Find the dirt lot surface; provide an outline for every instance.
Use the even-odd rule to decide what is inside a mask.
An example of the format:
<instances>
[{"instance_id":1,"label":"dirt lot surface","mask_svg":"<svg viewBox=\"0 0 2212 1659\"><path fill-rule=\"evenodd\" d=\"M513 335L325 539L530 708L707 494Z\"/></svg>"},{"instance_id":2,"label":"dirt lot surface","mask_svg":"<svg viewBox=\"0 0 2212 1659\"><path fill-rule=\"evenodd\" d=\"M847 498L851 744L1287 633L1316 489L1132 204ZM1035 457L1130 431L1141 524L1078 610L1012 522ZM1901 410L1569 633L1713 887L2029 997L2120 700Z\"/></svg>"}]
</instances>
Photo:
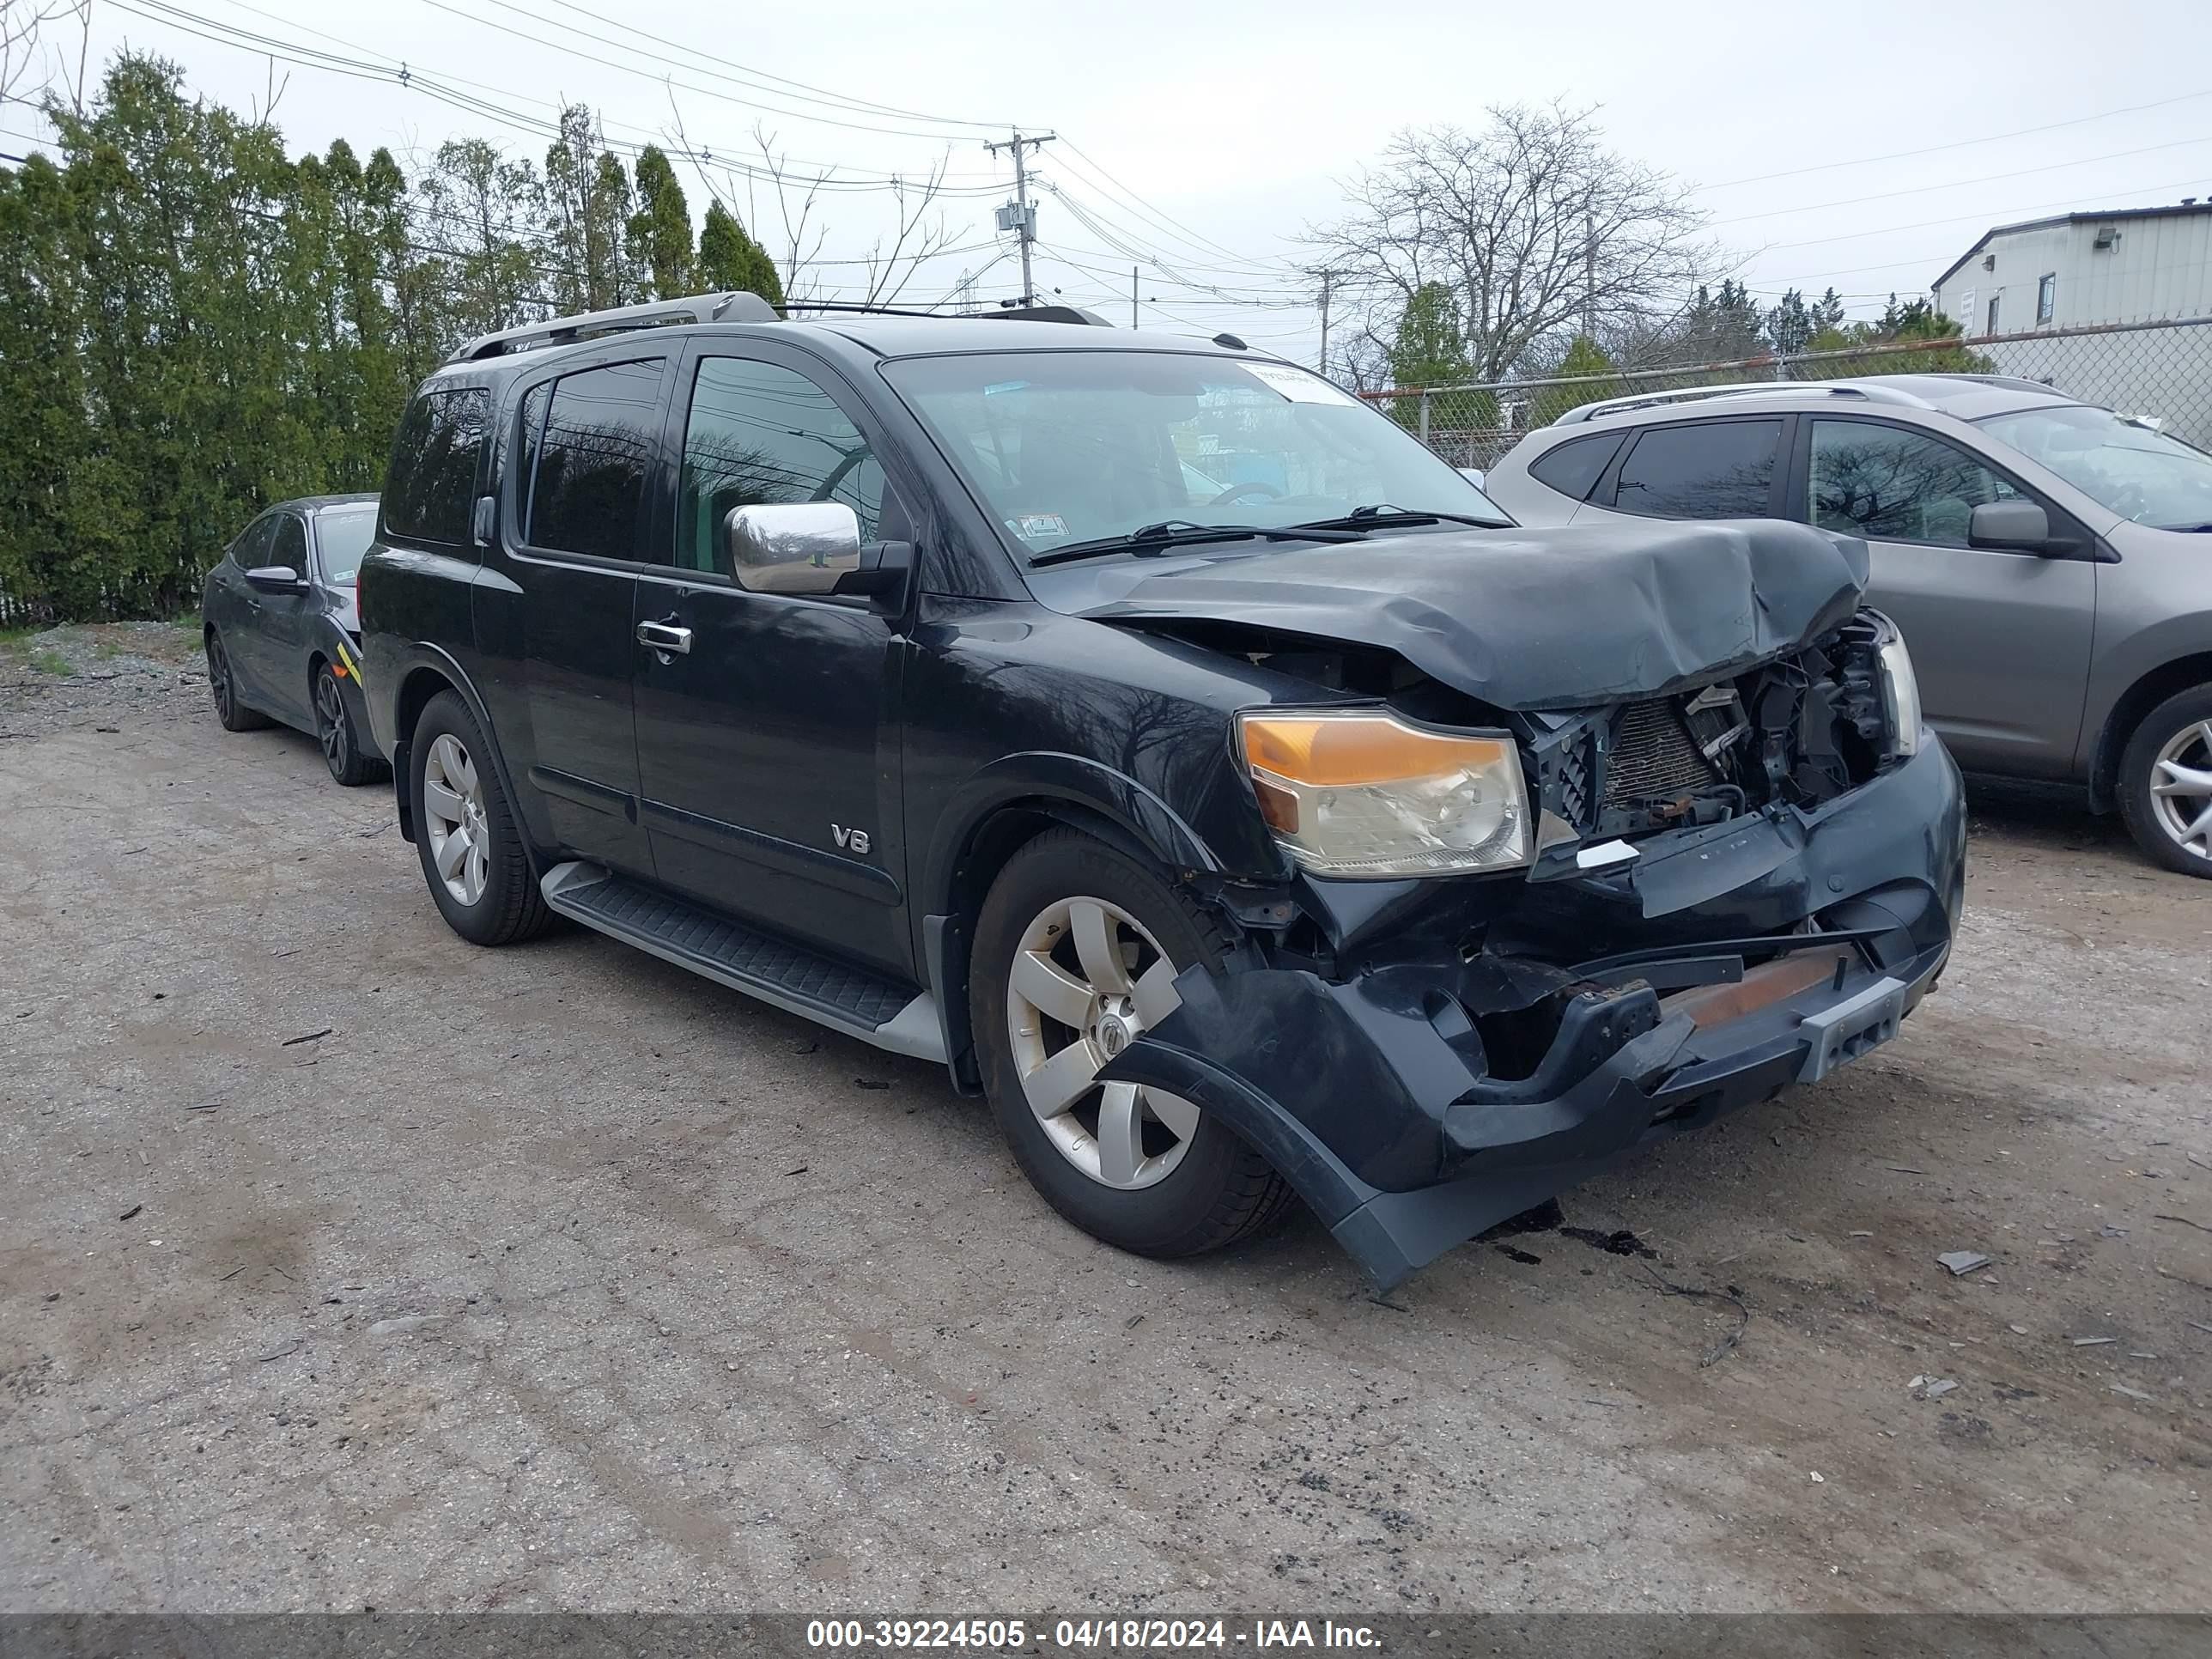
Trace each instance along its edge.
<instances>
[{"instance_id":1,"label":"dirt lot surface","mask_svg":"<svg viewBox=\"0 0 2212 1659\"><path fill-rule=\"evenodd\" d=\"M142 671L63 683L9 641L0 661L0 1609L633 1608L1060 1612L1258 1609L2203 1609L2212 1606L2212 1433L2211 885L2154 872L2069 802L1978 791L1969 921L1950 975L1895 1043L1843 1074L1565 1195L1565 1225L1470 1244L1378 1304L1310 1218L1241 1254L1170 1266L1118 1256L1060 1224L1024 1185L984 1113L927 1066L889 1059L583 932L487 953L447 932L381 788L337 789L310 740L279 731L232 737L172 693L191 636L176 629ZM1992 1258L1955 1279L1935 1258L1954 1249Z\"/></svg>"}]
</instances>

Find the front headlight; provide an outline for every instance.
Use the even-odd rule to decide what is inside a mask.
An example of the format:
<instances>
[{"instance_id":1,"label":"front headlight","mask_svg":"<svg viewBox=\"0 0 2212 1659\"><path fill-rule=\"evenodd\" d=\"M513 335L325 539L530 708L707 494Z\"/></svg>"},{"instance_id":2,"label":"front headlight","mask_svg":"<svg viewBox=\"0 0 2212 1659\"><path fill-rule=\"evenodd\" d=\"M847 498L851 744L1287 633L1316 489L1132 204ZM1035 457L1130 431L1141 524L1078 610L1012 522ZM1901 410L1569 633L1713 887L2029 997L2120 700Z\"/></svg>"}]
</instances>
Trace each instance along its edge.
<instances>
[{"instance_id":1,"label":"front headlight","mask_svg":"<svg viewBox=\"0 0 2212 1659\"><path fill-rule=\"evenodd\" d=\"M1352 711L1248 713L1237 720L1239 738L1264 817L1277 838L1300 865L1321 873L1353 878L1437 875L1518 867L1530 860L1531 817L1516 746L1507 736L1467 736L1419 729L1385 712Z\"/></svg>"},{"instance_id":2,"label":"front headlight","mask_svg":"<svg viewBox=\"0 0 2212 1659\"><path fill-rule=\"evenodd\" d=\"M1890 757L1906 757L1917 754L1921 745L1923 721L1917 678L1910 654L1901 636L1893 637L1880 647L1878 658L1887 727L1885 754Z\"/></svg>"}]
</instances>

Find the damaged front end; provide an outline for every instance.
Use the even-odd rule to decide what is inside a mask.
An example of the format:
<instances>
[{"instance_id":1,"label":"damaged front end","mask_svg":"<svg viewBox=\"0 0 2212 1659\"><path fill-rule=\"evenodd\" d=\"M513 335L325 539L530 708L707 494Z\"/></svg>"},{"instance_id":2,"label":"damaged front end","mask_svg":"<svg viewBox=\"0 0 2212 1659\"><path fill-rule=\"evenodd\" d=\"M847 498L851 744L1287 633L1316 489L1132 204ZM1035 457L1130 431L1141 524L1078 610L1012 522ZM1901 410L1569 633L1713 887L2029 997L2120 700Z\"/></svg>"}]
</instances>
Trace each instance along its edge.
<instances>
[{"instance_id":1,"label":"damaged front end","mask_svg":"<svg viewBox=\"0 0 2212 1659\"><path fill-rule=\"evenodd\" d=\"M1923 731L1908 661L1887 618L1861 609L1757 661L1591 708L1508 708L1441 683L1393 655L1247 631L1235 644L1246 655L1334 693L1366 697L1413 729L1496 737L1518 765L1518 824L1481 823L1473 860L1496 848L1500 868L1475 874L1343 873L1305 857L1286 890L1218 893L1249 941L1245 965L1221 975L1193 968L1176 982L1182 1000L1101 1073L1164 1089L1216 1113L1272 1159L1380 1286L1389 1286L1447 1249L1645 1145L1826 1073L1893 1035L1945 965L1963 892L1964 807L1955 768ZM1273 774L1255 760L1258 806L1295 855L1320 803L1341 811L1344 791L1270 803Z\"/></svg>"}]
</instances>

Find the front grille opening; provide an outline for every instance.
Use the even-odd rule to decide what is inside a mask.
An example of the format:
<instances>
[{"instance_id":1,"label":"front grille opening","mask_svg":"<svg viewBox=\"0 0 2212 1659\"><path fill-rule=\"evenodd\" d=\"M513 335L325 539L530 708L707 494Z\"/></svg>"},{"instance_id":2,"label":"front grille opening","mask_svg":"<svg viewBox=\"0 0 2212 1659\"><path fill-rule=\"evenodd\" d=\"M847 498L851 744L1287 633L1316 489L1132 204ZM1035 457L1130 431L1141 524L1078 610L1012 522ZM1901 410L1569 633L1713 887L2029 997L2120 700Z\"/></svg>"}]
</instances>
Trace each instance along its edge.
<instances>
[{"instance_id":1,"label":"front grille opening","mask_svg":"<svg viewBox=\"0 0 2212 1659\"><path fill-rule=\"evenodd\" d=\"M1724 781L1717 767L1699 750L1674 700L1662 699L1629 705L1620 712L1606 759L1604 804L1607 808L1626 808L1653 801L1670 801L1704 792Z\"/></svg>"}]
</instances>

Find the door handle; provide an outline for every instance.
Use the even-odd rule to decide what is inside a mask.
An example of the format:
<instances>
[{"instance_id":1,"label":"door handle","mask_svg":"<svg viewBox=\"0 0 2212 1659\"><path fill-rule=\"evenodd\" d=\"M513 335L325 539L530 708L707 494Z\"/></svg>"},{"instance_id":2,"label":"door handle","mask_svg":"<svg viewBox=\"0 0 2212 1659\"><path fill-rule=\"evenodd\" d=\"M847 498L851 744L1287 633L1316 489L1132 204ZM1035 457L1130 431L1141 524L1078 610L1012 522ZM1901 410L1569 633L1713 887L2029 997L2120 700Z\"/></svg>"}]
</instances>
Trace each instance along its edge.
<instances>
[{"instance_id":1,"label":"door handle","mask_svg":"<svg viewBox=\"0 0 2212 1659\"><path fill-rule=\"evenodd\" d=\"M691 647L692 631L688 628L661 623L644 622L637 624L635 635L640 642L660 653L688 654Z\"/></svg>"}]
</instances>

